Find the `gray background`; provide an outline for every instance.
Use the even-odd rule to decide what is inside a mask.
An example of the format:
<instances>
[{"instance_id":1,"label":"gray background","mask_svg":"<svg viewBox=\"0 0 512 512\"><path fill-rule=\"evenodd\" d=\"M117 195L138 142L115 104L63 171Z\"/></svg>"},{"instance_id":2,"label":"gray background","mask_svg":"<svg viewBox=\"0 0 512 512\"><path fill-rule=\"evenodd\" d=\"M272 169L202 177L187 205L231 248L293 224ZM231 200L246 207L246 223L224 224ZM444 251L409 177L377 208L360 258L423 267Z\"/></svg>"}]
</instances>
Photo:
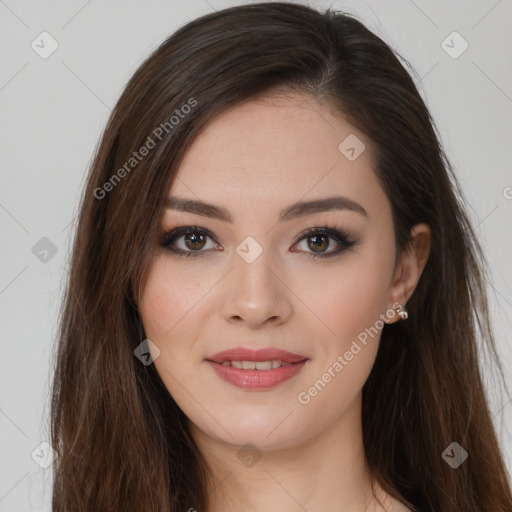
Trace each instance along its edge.
<instances>
[{"instance_id":1,"label":"gray background","mask_svg":"<svg viewBox=\"0 0 512 512\"><path fill-rule=\"evenodd\" d=\"M51 467L43 470L30 455L42 442L49 440L47 428L50 356L56 331L56 320L79 195L90 160L109 114L126 82L144 58L177 27L200 15L242 2L218 0L158 1L31 1L0 0L1 65L0 69L1 155L0 222L2 238L2 264L0 268L0 303L2 354L0 409L0 511L50 511ZM486 250L493 278L489 286L491 308L500 351L510 383L512 371L512 350L509 342L512 325L512 273L510 269L512 196L511 150L512 134L512 30L512 1L502 0L451 2L414 0L309 2L318 7L333 6L357 15L375 32L412 63L418 74L416 81L440 131L441 138L471 206L470 212L476 231ZM512 425L512 402L496 393L491 371L484 367L490 394L492 414L499 433L509 470L512 466L512 440L508 426ZM56 51L44 60L30 45L45 30L59 43ZM454 59L441 47L444 40L455 30L470 44L467 50ZM56 254L39 252L42 238L47 237L57 250ZM454 50L460 49L460 42L454 41Z\"/></svg>"}]
</instances>

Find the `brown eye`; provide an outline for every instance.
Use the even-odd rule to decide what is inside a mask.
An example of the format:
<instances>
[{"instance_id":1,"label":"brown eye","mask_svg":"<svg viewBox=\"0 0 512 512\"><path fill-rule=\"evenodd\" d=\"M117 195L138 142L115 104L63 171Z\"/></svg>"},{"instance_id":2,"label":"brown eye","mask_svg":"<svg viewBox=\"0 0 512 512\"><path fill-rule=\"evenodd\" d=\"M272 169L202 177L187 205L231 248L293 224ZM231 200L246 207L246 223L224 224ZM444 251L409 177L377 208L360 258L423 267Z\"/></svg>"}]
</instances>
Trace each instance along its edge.
<instances>
[{"instance_id":1,"label":"brown eye","mask_svg":"<svg viewBox=\"0 0 512 512\"><path fill-rule=\"evenodd\" d=\"M187 247L192 250L198 250L203 248L205 244L206 238L204 234L193 233L189 233L184 236L184 242Z\"/></svg>"},{"instance_id":2,"label":"brown eye","mask_svg":"<svg viewBox=\"0 0 512 512\"><path fill-rule=\"evenodd\" d=\"M328 248L329 244L329 237L325 235L319 235L321 236L315 235L317 236L307 237L308 242L312 242L308 244L314 251L321 252Z\"/></svg>"},{"instance_id":3,"label":"brown eye","mask_svg":"<svg viewBox=\"0 0 512 512\"><path fill-rule=\"evenodd\" d=\"M164 235L160 245L179 256L201 256L212 248L221 247L213 241L213 236L206 230L192 226L185 226L171 230ZM211 245L207 248L208 242L208 238L212 240Z\"/></svg>"},{"instance_id":4,"label":"brown eye","mask_svg":"<svg viewBox=\"0 0 512 512\"><path fill-rule=\"evenodd\" d=\"M349 240L349 236L344 232L326 226L323 228L311 228L302 233L298 239L298 243L302 243L304 241L306 245L306 250L304 251L308 256L313 258L317 257L324 258L334 256L353 246L357 243L355 240ZM333 250L327 251L327 249L330 245L330 240L334 240L335 244L337 243L338 247Z\"/></svg>"}]
</instances>

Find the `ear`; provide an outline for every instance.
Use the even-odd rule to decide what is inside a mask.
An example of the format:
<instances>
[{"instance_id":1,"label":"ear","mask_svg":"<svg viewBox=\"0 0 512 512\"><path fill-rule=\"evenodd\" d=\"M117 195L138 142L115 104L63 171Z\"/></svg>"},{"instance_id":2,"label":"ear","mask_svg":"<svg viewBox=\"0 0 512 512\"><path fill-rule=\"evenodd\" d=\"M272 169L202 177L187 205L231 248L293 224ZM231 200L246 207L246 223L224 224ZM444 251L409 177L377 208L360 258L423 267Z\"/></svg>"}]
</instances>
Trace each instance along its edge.
<instances>
[{"instance_id":1,"label":"ear","mask_svg":"<svg viewBox=\"0 0 512 512\"><path fill-rule=\"evenodd\" d=\"M403 252L397 265L389 293L389 303L388 308L392 309L394 304L398 302L404 306L414 291L426 264L430 253L431 233L429 226L425 223L414 225L411 231L412 240L408 250ZM396 313L393 318L385 323L393 323L401 318Z\"/></svg>"}]
</instances>

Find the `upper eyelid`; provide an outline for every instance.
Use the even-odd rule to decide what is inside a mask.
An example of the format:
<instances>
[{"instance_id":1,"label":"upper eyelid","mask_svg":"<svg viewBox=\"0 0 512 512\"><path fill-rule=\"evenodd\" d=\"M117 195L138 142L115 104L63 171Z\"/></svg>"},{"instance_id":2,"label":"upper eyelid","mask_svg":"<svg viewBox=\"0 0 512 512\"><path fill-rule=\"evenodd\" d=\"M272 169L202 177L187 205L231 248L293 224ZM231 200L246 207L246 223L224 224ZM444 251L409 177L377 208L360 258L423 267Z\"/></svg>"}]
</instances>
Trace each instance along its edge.
<instances>
[{"instance_id":1,"label":"upper eyelid","mask_svg":"<svg viewBox=\"0 0 512 512\"><path fill-rule=\"evenodd\" d=\"M180 234L180 232L192 231L196 230L196 231L205 233L212 238L217 239L216 237L210 229L195 225L183 224L167 229L162 229L163 235L174 234ZM304 227L297 236L298 237L303 236L305 233L316 230L320 231L324 230L327 231L345 233L348 237L350 231L343 227L338 227L326 225L321 225L324 223L317 223L310 226Z\"/></svg>"}]
</instances>

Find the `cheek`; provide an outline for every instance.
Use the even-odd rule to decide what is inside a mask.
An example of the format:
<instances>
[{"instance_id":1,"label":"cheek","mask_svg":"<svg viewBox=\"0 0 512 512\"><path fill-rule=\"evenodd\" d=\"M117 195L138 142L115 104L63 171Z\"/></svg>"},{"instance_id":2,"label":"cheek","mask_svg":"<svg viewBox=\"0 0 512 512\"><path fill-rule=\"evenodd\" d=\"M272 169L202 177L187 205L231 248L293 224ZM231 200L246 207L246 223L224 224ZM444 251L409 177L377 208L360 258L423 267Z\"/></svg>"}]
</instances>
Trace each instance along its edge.
<instances>
[{"instance_id":1,"label":"cheek","mask_svg":"<svg viewBox=\"0 0 512 512\"><path fill-rule=\"evenodd\" d=\"M190 401L189 396L180 383L191 383L195 378L196 359L199 364L201 356L194 345L194 340L199 338L202 323L199 317L204 316L202 312L208 292L212 284L197 276L197 272L189 269L178 269L169 261L169 257L164 254L153 261L142 291L139 309L146 337L158 347L159 353L154 359L154 364L157 371L169 392L182 409L188 412L186 405Z\"/></svg>"},{"instance_id":2,"label":"cheek","mask_svg":"<svg viewBox=\"0 0 512 512\"><path fill-rule=\"evenodd\" d=\"M322 363L320 368L315 367L315 373L310 380L312 384L320 378L319 387L326 383L328 390L318 402L327 403L332 399L341 406L340 399L347 405L361 389L373 366L378 349L381 332L384 325L383 316L386 312L389 287L389 276L393 254L389 254L376 246L370 247L366 246L364 250L352 254L337 266L335 272L332 268L322 281L323 285L312 294L310 289L307 302L322 321L319 325L323 334L318 337L315 350ZM307 293L305 287L302 292Z\"/></svg>"},{"instance_id":3,"label":"cheek","mask_svg":"<svg viewBox=\"0 0 512 512\"><path fill-rule=\"evenodd\" d=\"M169 264L168 256L162 255L155 259L152 265L143 289L139 308L146 334L150 339L154 338L164 344L168 338L172 338L174 333L182 328L182 324L187 325L188 316L200 303L204 298L210 287L205 279L198 277L197 272L184 267L178 271Z\"/></svg>"},{"instance_id":4,"label":"cheek","mask_svg":"<svg viewBox=\"0 0 512 512\"><path fill-rule=\"evenodd\" d=\"M376 322L386 310L389 289L388 262L376 260L365 255L358 256L354 254L334 270L326 271L325 276L316 282L321 286L313 287L302 284L302 296L307 298L306 302L315 316L321 320L319 326L326 337L332 340L339 350L350 344L352 339L356 337L367 328L374 326Z\"/></svg>"},{"instance_id":5,"label":"cheek","mask_svg":"<svg viewBox=\"0 0 512 512\"><path fill-rule=\"evenodd\" d=\"M314 350L318 358L316 364L311 367L298 398L302 408L314 417L321 418L327 422L335 420L341 412L346 410L360 392L370 373L376 358L383 323L381 315L385 314L386 302L386 275L377 267L371 269L363 263L360 265L351 265L339 270L320 294L314 297L315 310L329 330L327 336L319 336ZM360 272L355 272L356 266Z\"/></svg>"}]
</instances>

